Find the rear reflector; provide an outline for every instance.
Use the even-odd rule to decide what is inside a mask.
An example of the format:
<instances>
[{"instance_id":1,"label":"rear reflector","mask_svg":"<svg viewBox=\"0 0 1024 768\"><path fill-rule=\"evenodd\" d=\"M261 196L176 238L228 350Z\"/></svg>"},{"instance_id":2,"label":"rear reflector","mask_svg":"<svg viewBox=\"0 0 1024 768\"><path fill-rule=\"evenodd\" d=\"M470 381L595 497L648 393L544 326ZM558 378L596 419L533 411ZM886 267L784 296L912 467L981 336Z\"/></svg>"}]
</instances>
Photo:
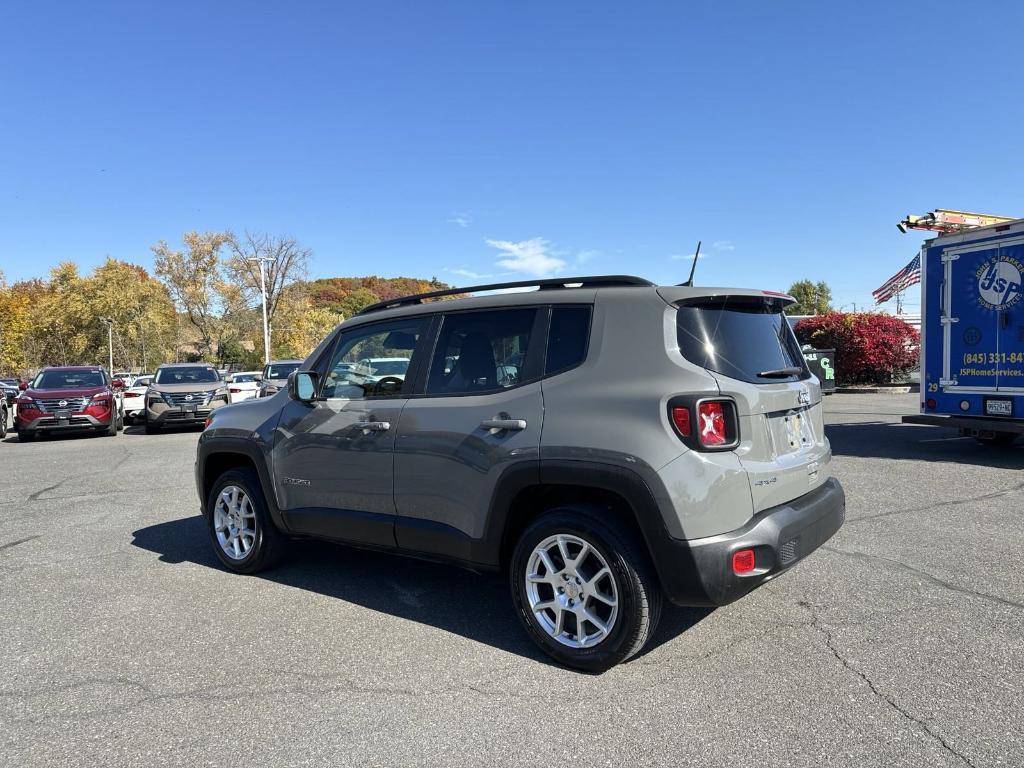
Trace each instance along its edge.
<instances>
[{"instance_id":1,"label":"rear reflector","mask_svg":"<svg viewBox=\"0 0 1024 768\"><path fill-rule=\"evenodd\" d=\"M685 407L674 407L670 410L673 422L680 435L684 437L691 437L690 409Z\"/></svg>"},{"instance_id":2,"label":"rear reflector","mask_svg":"<svg viewBox=\"0 0 1024 768\"><path fill-rule=\"evenodd\" d=\"M123 397L129 398L140 397L142 393L132 392L126 392Z\"/></svg>"},{"instance_id":3,"label":"rear reflector","mask_svg":"<svg viewBox=\"0 0 1024 768\"><path fill-rule=\"evenodd\" d=\"M735 552L732 557L732 567L735 574L740 575L746 574L751 572L755 569L756 561L754 549L743 549Z\"/></svg>"},{"instance_id":4,"label":"rear reflector","mask_svg":"<svg viewBox=\"0 0 1024 768\"><path fill-rule=\"evenodd\" d=\"M699 438L701 443L706 446L713 446L724 445L727 441L725 416L722 403L717 401L700 402L698 407L699 425Z\"/></svg>"},{"instance_id":5,"label":"rear reflector","mask_svg":"<svg viewBox=\"0 0 1024 768\"><path fill-rule=\"evenodd\" d=\"M236 388L230 388L229 391L231 393L239 393L243 390Z\"/></svg>"},{"instance_id":6,"label":"rear reflector","mask_svg":"<svg viewBox=\"0 0 1024 768\"><path fill-rule=\"evenodd\" d=\"M937 401L933 398L928 398L926 402L927 408L934 410L937 406Z\"/></svg>"}]
</instances>

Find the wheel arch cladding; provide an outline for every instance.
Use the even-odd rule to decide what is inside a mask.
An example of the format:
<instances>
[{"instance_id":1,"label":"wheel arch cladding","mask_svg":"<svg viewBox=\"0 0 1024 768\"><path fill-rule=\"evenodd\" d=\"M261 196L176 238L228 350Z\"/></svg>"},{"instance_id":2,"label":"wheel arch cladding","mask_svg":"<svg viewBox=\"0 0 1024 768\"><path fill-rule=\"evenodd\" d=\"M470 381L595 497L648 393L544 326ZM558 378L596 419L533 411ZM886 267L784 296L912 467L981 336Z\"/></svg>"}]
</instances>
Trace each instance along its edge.
<instances>
[{"instance_id":1,"label":"wheel arch cladding","mask_svg":"<svg viewBox=\"0 0 1024 768\"><path fill-rule=\"evenodd\" d=\"M223 473L235 468L248 468L254 470L260 483L263 496L266 502L271 519L279 530L287 530L277 505L270 472L258 447L249 441L235 438L214 438L200 442L200 450L197 462L203 512L208 515L207 500L215 482Z\"/></svg>"}]
</instances>

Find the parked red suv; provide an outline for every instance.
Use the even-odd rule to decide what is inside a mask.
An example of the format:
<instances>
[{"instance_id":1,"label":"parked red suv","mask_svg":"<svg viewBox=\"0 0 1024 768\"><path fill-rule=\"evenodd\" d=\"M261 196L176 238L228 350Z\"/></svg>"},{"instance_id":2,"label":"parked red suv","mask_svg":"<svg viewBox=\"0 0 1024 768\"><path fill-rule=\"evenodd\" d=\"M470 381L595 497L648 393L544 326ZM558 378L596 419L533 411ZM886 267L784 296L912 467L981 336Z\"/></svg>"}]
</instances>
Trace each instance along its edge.
<instances>
[{"instance_id":1,"label":"parked red suv","mask_svg":"<svg viewBox=\"0 0 1024 768\"><path fill-rule=\"evenodd\" d=\"M118 392L124 387L120 380L113 380L103 368L94 366L45 367L30 384L20 384L22 391L16 402L15 428L21 442L30 442L40 433L75 431L99 431L114 437L123 427L123 410Z\"/></svg>"}]
</instances>

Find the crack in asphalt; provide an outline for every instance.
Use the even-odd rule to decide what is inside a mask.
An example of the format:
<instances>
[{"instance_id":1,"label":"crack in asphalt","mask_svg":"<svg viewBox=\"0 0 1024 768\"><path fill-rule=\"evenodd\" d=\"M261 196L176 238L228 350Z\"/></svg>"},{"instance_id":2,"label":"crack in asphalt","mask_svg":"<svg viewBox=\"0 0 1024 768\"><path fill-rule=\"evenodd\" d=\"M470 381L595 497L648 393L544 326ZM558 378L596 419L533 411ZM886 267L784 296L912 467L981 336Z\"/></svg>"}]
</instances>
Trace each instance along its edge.
<instances>
[{"instance_id":1,"label":"crack in asphalt","mask_svg":"<svg viewBox=\"0 0 1024 768\"><path fill-rule=\"evenodd\" d=\"M883 512L846 519L845 526L907 513L960 505L966 503L990 500L1012 494L1024 490L1024 482L1009 488L978 496L974 496L938 502L934 502L929 504Z\"/></svg>"},{"instance_id":2,"label":"crack in asphalt","mask_svg":"<svg viewBox=\"0 0 1024 768\"><path fill-rule=\"evenodd\" d=\"M40 501L47 501L54 500L53 497L41 498L43 494L57 489L66 483L88 477L93 473L89 473L83 473L67 477L54 484L32 492L22 503ZM125 449L121 457L108 471L113 474L125 464L132 455ZM2 502L2 504L20 503L15 501ZM77 494L71 497L57 497L60 498L78 498Z\"/></svg>"},{"instance_id":3,"label":"crack in asphalt","mask_svg":"<svg viewBox=\"0 0 1024 768\"><path fill-rule=\"evenodd\" d=\"M857 668L847 659L842 655L834 643L831 631L821 623L815 611L806 603L800 603L809 609L812 617L810 625L815 630L823 637L826 647L843 667L857 676L866 684L873 695L907 720L917 725L936 741L949 753L971 768L976 768L975 764L966 756L954 748L943 735L932 729L928 722L915 716L892 698L881 691L872 679L868 675Z\"/></svg>"},{"instance_id":4,"label":"crack in asphalt","mask_svg":"<svg viewBox=\"0 0 1024 768\"><path fill-rule=\"evenodd\" d=\"M41 538L43 535L33 535L0 545L0 551L11 548L18 545L37 539Z\"/></svg>"},{"instance_id":5,"label":"crack in asphalt","mask_svg":"<svg viewBox=\"0 0 1024 768\"><path fill-rule=\"evenodd\" d=\"M86 720L126 712L139 706L156 702L194 699L204 701L231 701L251 697L295 694L307 697L336 693L348 693L378 696L399 696L411 698L434 697L444 693L455 693L469 690L489 698L497 694L468 683L439 690L419 690L403 687L356 684L346 678L343 683L306 688L299 685L282 685L230 691L239 688L238 683L228 683L179 691L159 693L141 681L125 677L91 678L61 685L49 686L29 692L0 689L0 698L28 701L54 694L96 686L111 686L137 690L144 694L120 706L103 707L81 711L71 716L59 717L63 720ZM282 674L305 680L324 681L338 678L316 676L294 672L283 672ZM44 722L48 717L44 715L38 718L26 718L34 722Z\"/></svg>"},{"instance_id":6,"label":"crack in asphalt","mask_svg":"<svg viewBox=\"0 0 1024 768\"><path fill-rule=\"evenodd\" d=\"M975 590L946 581L898 560L868 553L843 550L826 545L820 549L833 553L847 556L856 560L877 561L889 565L897 569L912 573L930 584L956 592L1018 609L1024 609L1024 603L1018 602L992 594Z\"/></svg>"}]
</instances>

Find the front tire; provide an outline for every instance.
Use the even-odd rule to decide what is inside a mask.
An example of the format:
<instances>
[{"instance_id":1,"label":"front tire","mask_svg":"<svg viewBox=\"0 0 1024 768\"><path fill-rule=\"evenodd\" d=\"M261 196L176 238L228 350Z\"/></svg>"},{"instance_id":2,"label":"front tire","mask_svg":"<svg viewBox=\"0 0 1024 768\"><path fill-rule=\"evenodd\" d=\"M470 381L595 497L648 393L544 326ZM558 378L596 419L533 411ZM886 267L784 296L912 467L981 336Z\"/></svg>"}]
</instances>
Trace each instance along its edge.
<instances>
[{"instance_id":1,"label":"front tire","mask_svg":"<svg viewBox=\"0 0 1024 768\"><path fill-rule=\"evenodd\" d=\"M513 602L520 619L532 640L546 653L563 665L598 674L634 656L648 642L660 618L662 593L645 550L638 537L600 507L573 506L553 509L536 520L522 533L513 553L509 570Z\"/></svg>"},{"instance_id":2,"label":"front tire","mask_svg":"<svg viewBox=\"0 0 1024 768\"><path fill-rule=\"evenodd\" d=\"M207 528L216 554L225 567L237 573L252 574L271 566L280 558L286 541L271 520L257 473L250 467L241 467L226 471L214 483L207 501Z\"/></svg>"}]
</instances>

